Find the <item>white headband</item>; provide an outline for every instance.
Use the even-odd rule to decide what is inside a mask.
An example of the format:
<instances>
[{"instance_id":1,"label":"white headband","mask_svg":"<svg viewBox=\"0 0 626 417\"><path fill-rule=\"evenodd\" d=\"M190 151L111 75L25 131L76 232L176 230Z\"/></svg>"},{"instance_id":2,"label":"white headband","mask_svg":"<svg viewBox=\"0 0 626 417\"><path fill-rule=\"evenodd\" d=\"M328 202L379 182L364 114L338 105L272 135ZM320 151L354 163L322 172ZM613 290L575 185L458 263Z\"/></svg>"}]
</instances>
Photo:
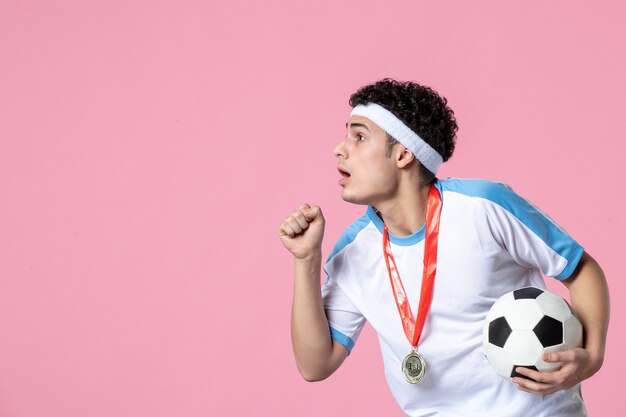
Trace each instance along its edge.
<instances>
[{"instance_id":1,"label":"white headband","mask_svg":"<svg viewBox=\"0 0 626 417\"><path fill-rule=\"evenodd\" d=\"M351 112L351 116L361 116L370 120L376 124L395 139L411 151L420 162L430 171L435 174L443 161L442 157L427 143L408 127L392 113L380 105L373 103L355 106Z\"/></svg>"}]
</instances>

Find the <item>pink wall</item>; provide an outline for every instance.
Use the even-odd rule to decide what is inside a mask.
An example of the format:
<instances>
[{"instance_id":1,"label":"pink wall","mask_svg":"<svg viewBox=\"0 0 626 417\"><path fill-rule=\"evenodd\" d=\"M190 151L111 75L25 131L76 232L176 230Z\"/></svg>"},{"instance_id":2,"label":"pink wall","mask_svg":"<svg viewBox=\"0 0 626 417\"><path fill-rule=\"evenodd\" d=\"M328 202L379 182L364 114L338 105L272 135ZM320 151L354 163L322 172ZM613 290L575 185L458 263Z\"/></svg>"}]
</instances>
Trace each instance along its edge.
<instances>
[{"instance_id":1,"label":"pink wall","mask_svg":"<svg viewBox=\"0 0 626 417\"><path fill-rule=\"evenodd\" d=\"M624 284L618 263L625 233L624 162L626 43L623 1L439 2L380 2L206 1L4 1L0 3L0 337L0 413L1 417L220 416L401 416L386 387L375 337L368 329L344 367L328 381L312 385L300 380L290 351L291 260L275 235L282 218L303 201L323 205L328 222L325 254L346 225L364 209L341 202L331 147L342 137L349 108L346 99L357 87L385 76L416 80L433 86L449 99L461 125L457 151L440 176L480 177L505 181L553 216L599 260L608 275L613 297L611 330L604 369L583 386L590 415L609 415L622 391L619 381L626 374Z\"/></svg>"}]
</instances>

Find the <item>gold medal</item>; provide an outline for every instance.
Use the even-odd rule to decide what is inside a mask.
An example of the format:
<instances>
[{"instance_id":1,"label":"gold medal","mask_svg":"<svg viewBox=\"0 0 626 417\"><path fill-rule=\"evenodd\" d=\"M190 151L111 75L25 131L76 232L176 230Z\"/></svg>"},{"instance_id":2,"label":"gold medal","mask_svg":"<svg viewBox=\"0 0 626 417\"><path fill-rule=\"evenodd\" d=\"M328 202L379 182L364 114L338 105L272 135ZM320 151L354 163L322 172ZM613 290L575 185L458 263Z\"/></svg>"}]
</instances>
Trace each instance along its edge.
<instances>
[{"instance_id":1,"label":"gold medal","mask_svg":"<svg viewBox=\"0 0 626 417\"><path fill-rule=\"evenodd\" d=\"M384 224L383 237L383 253L387 268L394 297L401 320L403 329L406 337L412 347L412 351L405 357L402 363L402 373L406 381L412 384L418 384L424 379L426 372L426 364L422 356L416 351L430 306L432 300L434 284L437 266L437 252L439 232L439 225L442 206L441 196L434 183L430 188L427 203L424 244L424 264L420 296L416 319L414 320L402 282L391 249L388 228Z\"/></svg>"},{"instance_id":2,"label":"gold medal","mask_svg":"<svg viewBox=\"0 0 626 417\"><path fill-rule=\"evenodd\" d=\"M426 364L423 358L417 351L413 350L405 357L402 363L402 373L406 381L412 384L418 384L424 379L426 372Z\"/></svg>"}]
</instances>

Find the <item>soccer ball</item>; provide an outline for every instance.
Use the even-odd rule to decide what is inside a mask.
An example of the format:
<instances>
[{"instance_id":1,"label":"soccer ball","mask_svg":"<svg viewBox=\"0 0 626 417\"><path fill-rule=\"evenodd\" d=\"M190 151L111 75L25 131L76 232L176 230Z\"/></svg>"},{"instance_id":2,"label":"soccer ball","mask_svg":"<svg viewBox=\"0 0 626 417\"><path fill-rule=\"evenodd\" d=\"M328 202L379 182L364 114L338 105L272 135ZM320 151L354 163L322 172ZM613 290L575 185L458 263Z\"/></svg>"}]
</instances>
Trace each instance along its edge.
<instances>
[{"instance_id":1,"label":"soccer ball","mask_svg":"<svg viewBox=\"0 0 626 417\"><path fill-rule=\"evenodd\" d=\"M556 294L546 290L534 287L526 287L509 292L498 299L487 314L483 330L483 347L486 358L497 373L506 378L517 377L526 377L516 372L514 368L521 366L540 371L550 371L560 368L560 363L549 363L542 360L542 354L581 346L583 329L581 324L571 307L565 300Z\"/></svg>"}]
</instances>

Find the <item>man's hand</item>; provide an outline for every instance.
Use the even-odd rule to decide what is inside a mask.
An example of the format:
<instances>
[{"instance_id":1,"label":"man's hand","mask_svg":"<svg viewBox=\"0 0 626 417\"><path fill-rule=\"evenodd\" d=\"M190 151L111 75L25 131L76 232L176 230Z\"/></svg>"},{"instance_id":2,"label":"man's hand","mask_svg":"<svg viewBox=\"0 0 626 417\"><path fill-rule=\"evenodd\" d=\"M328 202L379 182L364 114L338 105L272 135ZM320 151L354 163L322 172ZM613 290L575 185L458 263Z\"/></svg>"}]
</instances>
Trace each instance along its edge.
<instances>
[{"instance_id":1,"label":"man's hand","mask_svg":"<svg viewBox=\"0 0 626 417\"><path fill-rule=\"evenodd\" d=\"M588 378L598 371L603 363L610 311L610 300L607 282L603 272L599 265L586 251L582 256L574 273L562 283L569 289L573 309L577 312L584 330L584 348L569 349L559 352L545 353L543 359L547 362L562 362L561 369L550 372L539 372L523 368L516 368L517 372L535 380L532 381L521 378L513 378L513 382L517 384L520 390L539 395L546 395L561 389L567 389Z\"/></svg>"},{"instance_id":2,"label":"man's hand","mask_svg":"<svg viewBox=\"0 0 626 417\"><path fill-rule=\"evenodd\" d=\"M317 206L312 207L307 204L303 204L295 211L290 214L280 226L278 232L280 238L286 248L293 254L296 259L303 260L311 257L320 252L324 233L325 221L321 209Z\"/></svg>"},{"instance_id":3,"label":"man's hand","mask_svg":"<svg viewBox=\"0 0 626 417\"><path fill-rule=\"evenodd\" d=\"M278 234L285 247L294 255L294 290L291 325L292 346L299 371L306 381L317 381L327 378L339 367L348 355L348 350L338 342L331 340L328 320L325 313L320 288L321 258L321 246L324 233L325 221L320 207L303 204L299 209L290 214L279 227Z\"/></svg>"},{"instance_id":4,"label":"man's hand","mask_svg":"<svg viewBox=\"0 0 626 417\"><path fill-rule=\"evenodd\" d=\"M543 360L547 362L561 362L562 366L558 370L546 372L539 372L523 367L516 368L517 372L532 379L532 381L519 377L512 378L512 381L517 384L519 389L523 391L538 395L547 395L562 389L566 389L571 387L587 378L596 372L600 368L594 362L590 354L585 349L579 348L565 350L560 352L544 353Z\"/></svg>"}]
</instances>

